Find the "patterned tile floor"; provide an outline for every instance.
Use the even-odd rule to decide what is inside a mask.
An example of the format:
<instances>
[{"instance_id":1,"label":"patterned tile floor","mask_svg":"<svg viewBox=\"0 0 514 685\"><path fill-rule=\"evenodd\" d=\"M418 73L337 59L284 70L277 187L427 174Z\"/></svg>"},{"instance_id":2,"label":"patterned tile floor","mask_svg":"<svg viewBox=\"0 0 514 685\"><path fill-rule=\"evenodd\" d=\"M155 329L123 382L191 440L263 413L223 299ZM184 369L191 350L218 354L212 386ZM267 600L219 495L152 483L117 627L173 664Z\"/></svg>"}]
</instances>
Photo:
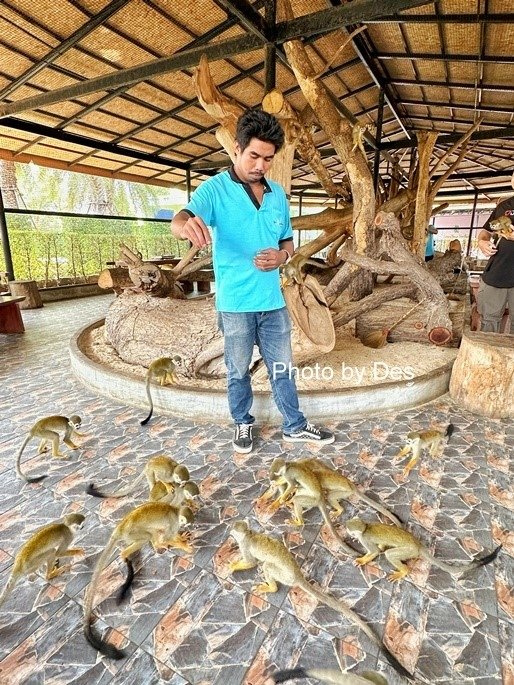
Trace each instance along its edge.
<instances>
[{"instance_id":1,"label":"patterned tile floor","mask_svg":"<svg viewBox=\"0 0 514 685\"><path fill-rule=\"evenodd\" d=\"M0 335L1 416L0 425L0 586L6 582L17 548L34 529L72 510L88 515L76 543L86 549L85 557L77 557L71 571L50 581L21 582L0 611L0 684L118 684L269 685L272 670L302 665L383 670L392 685L402 682L360 630L295 588L264 597L251 593L258 574L253 570L230 575L227 564L237 556L226 535L231 521L246 516L258 527L281 537L293 551L305 574L354 608L378 631L407 667L430 684L514 685L514 495L512 483L514 423L485 419L457 408L447 396L419 408L360 420L341 421L331 416L329 425L337 433L337 443L323 448L282 444L278 426L261 426L255 451L249 455L233 454L229 427L156 416L147 428L139 426L140 411L94 396L74 379L69 369L67 342L76 329L104 315L112 296L48 304L43 309L23 312L27 332L22 336ZM450 562L465 562L474 554L503 543L498 561L460 582L425 562L417 562L409 578L396 585L387 581L388 563L381 559L359 569L340 553L314 511L306 513L306 526L300 530L287 526L282 510L272 517L253 509L253 500L264 491L270 461L284 450L292 458L311 455L330 460L361 487L378 496L440 557ZM98 500L84 494L89 481L108 486L130 481L150 456L163 452L186 464L201 489L203 504L194 527L194 554L142 552L130 600L118 608L113 598L124 571L116 557L104 571L96 607L96 628L128 653L126 659L115 662L99 657L83 638L81 621L84 591L99 553L120 517L146 497L143 489L130 498ZM40 416L79 413L87 436L80 450L59 461L36 455L36 443L29 443L24 455L24 469L33 473L49 472L49 477L39 484L24 484L14 475L14 459L26 431ZM457 429L441 460L425 457L406 482L391 461L406 431L432 425L444 426L450 418ZM359 513L373 521L374 513L348 504L344 517Z\"/></svg>"}]
</instances>

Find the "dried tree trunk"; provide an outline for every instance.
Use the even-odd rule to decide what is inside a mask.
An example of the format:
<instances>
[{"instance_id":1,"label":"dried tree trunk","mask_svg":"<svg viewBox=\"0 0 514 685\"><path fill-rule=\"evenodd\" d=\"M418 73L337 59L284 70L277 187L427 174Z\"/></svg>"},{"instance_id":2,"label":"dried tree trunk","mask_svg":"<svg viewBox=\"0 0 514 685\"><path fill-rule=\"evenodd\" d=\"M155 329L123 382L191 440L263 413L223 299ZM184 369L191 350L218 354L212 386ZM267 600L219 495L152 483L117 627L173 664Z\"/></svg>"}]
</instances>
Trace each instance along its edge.
<instances>
[{"instance_id":1,"label":"dried tree trunk","mask_svg":"<svg viewBox=\"0 0 514 685\"><path fill-rule=\"evenodd\" d=\"M412 242L412 248L413 252L423 259L425 253L425 249L427 225L431 210L431 206L428 205L429 177L429 165L433 150L438 136L438 132L428 131L417 132L419 157L418 172L418 177L415 214L414 217L414 226Z\"/></svg>"},{"instance_id":2,"label":"dried tree trunk","mask_svg":"<svg viewBox=\"0 0 514 685\"><path fill-rule=\"evenodd\" d=\"M275 89L265 95L262 101L263 110L277 117L285 129L289 128L294 131L294 135L297 151L302 160L308 164L315 173L322 186L330 197L340 196L347 200L350 199L345 184L335 184L332 180L329 172L323 164L321 157L316 147L311 133L301 122L298 114L286 100L281 92Z\"/></svg>"},{"instance_id":3,"label":"dried tree trunk","mask_svg":"<svg viewBox=\"0 0 514 685\"><path fill-rule=\"evenodd\" d=\"M284 48L299 85L304 95L325 133L331 142L345 168L351 185L353 201L353 229L357 251L362 254L373 253L374 245L374 233L373 222L375 211L375 197L372 176L365 157L359 148L354 149L352 137L352 125L347 121L343 121L323 83L318 79L305 47L300 40L285 42ZM372 291L373 283L372 275L363 273L359 278L358 286L353 289L353 295L356 300ZM293 20L294 16L289 0L281 0L278 4L278 10L285 20Z\"/></svg>"}]
</instances>

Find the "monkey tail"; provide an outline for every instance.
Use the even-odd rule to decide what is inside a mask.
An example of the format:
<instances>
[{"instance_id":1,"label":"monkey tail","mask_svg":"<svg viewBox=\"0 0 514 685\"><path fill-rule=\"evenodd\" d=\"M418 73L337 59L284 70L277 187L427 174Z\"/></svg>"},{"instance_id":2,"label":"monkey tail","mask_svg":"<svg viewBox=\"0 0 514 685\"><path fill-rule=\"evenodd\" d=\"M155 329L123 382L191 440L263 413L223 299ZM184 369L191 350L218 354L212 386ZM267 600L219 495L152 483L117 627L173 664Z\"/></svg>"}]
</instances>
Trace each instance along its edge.
<instances>
[{"instance_id":1,"label":"monkey tail","mask_svg":"<svg viewBox=\"0 0 514 685\"><path fill-rule=\"evenodd\" d=\"M336 611L362 630L372 641L376 645L381 649L390 664L404 677L412 681L412 675L398 660L388 649L367 623L342 600L338 600L312 585L302 576L302 581L298 582L299 587L313 596L319 601Z\"/></svg>"},{"instance_id":2,"label":"monkey tail","mask_svg":"<svg viewBox=\"0 0 514 685\"><path fill-rule=\"evenodd\" d=\"M89 484L86 491L89 495L100 498L120 498L132 493L139 486L143 480L145 476L144 469L139 476L126 487L116 492L109 494L101 491L97 489L94 483Z\"/></svg>"},{"instance_id":3,"label":"monkey tail","mask_svg":"<svg viewBox=\"0 0 514 685\"><path fill-rule=\"evenodd\" d=\"M330 669L306 669L300 667L293 669L280 671L271 676L276 684L285 682L289 680L307 678L313 678L329 685L341 685L345 683L348 685L363 685L366 683L373 683L376 685L388 685L386 680L379 672L364 672L360 675L344 672L340 670Z\"/></svg>"},{"instance_id":4,"label":"monkey tail","mask_svg":"<svg viewBox=\"0 0 514 685\"><path fill-rule=\"evenodd\" d=\"M490 553L480 558L476 558L471 564L469 569L465 571L460 575L459 580L466 578L468 575L476 569L489 564L493 562L498 556L502 548L501 544Z\"/></svg>"},{"instance_id":5,"label":"monkey tail","mask_svg":"<svg viewBox=\"0 0 514 685\"><path fill-rule=\"evenodd\" d=\"M280 671L273 674L272 677L275 684L283 683L284 682L295 679L307 678L310 677L310 672L300 667L293 669Z\"/></svg>"},{"instance_id":6,"label":"monkey tail","mask_svg":"<svg viewBox=\"0 0 514 685\"><path fill-rule=\"evenodd\" d=\"M0 606L5 602L12 592L17 582L18 578L15 572L14 567L3 590L0 595ZM15 563L16 566L16 560Z\"/></svg>"},{"instance_id":7,"label":"monkey tail","mask_svg":"<svg viewBox=\"0 0 514 685\"><path fill-rule=\"evenodd\" d=\"M108 542L97 563L85 596L84 611L84 633L87 640L91 645L95 649L109 658L119 660L126 656L125 652L108 643L94 633L91 623L92 615L92 610L96 587L98 583L101 572L107 563L116 545L118 538L118 530L116 527Z\"/></svg>"},{"instance_id":8,"label":"monkey tail","mask_svg":"<svg viewBox=\"0 0 514 685\"><path fill-rule=\"evenodd\" d=\"M454 432L455 428L454 424L450 423L449 423L446 430L445 435L446 438L447 436L447 441L449 441Z\"/></svg>"},{"instance_id":9,"label":"monkey tail","mask_svg":"<svg viewBox=\"0 0 514 685\"><path fill-rule=\"evenodd\" d=\"M318 506L318 507L329 530L339 543L341 548L349 555L354 558L358 557L361 553L356 550L346 543L336 530L326 508L325 504L322 500Z\"/></svg>"},{"instance_id":10,"label":"monkey tail","mask_svg":"<svg viewBox=\"0 0 514 685\"><path fill-rule=\"evenodd\" d=\"M463 578L467 576L475 570L490 563L495 560L499 553L502 546L500 545L490 553L481 558L478 558L467 564L455 565L448 564L435 557L429 552L422 547L420 552L420 556L439 568L454 576L459 576Z\"/></svg>"},{"instance_id":11,"label":"monkey tail","mask_svg":"<svg viewBox=\"0 0 514 685\"><path fill-rule=\"evenodd\" d=\"M145 419L139 422L142 425L146 425L152 417L153 411L153 402L151 394L150 386L151 374L149 370L147 377L146 384L146 392L148 399L150 407L149 413Z\"/></svg>"},{"instance_id":12,"label":"monkey tail","mask_svg":"<svg viewBox=\"0 0 514 685\"><path fill-rule=\"evenodd\" d=\"M132 584L135 575L134 568L133 564L130 558L126 558L125 560L127 568L127 576L123 584L118 592L116 600L117 605L120 605L124 600Z\"/></svg>"},{"instance_id":13,"label":"monkey tail","mask_svg":"<svg viewBox=\"0 0 514 685\"><path fill-rule=\"evenodd\" d=\"M358 496L362 501L370 506L390 520L396 525L403 526L403 522L399 518L380 503L367 496L367 495L359 491Z\"/></svg>"},{"instance_id":14,"label":"monkey tail","mask_svg":"<svg viewBox=\"0 0 514 685\"><path fill-rule=\"evenodd\" d=\"M40 482L47 477L47 474L36 477L31 477L27 476L22 472L21 467L21 457L24 450L26 446L32 437L29 433L22 445L17 455L16 462L16 472L19 477L27 482L32 483Z\"/></svg>"}]
</instances>

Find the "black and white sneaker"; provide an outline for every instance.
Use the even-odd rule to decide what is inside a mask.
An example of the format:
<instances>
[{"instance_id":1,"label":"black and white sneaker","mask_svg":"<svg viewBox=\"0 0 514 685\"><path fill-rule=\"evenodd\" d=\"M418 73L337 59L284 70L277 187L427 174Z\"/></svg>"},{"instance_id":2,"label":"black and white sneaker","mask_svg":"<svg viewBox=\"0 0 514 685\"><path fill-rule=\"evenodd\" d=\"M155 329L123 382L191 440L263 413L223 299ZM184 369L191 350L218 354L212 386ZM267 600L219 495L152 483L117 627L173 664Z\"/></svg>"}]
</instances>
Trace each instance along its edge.
<instances>
[{"instance_id":1,"label":"black and white sneaker","mask_svg":"<svg viewBox=\"0 0 514 685\"><path fill-rule=\"evenodd\" d=\"M236 424L233 441L232 442L234 450L239 453L250 453L253 448L253 424Z\"/></svg>"},{"instance_id":2,"label":"black and white sneaker","mask_svg":"<svg viewBox=\"0 0 514 685\"><path fill-rule=\"evenodd\" d=\"M308 422L303 429L297 432L289 434L283 432L283 440L287 442L313 442L319 444L330 444L335 441L335 437L333 433L325 429L317 428Z\"/></svg>"}]
</instances>

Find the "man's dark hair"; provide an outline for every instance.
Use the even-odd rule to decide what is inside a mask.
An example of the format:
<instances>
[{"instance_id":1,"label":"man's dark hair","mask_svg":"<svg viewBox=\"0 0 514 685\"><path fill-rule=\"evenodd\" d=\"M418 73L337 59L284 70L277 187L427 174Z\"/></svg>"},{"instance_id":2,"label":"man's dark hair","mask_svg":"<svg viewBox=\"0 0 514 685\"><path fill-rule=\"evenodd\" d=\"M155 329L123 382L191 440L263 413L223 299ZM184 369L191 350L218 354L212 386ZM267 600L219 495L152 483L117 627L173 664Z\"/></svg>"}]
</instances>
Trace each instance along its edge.
<instances>
[{"instance_id":1,"label":"man's dark hair","mask_svg":"<svg viewBox=\"0 0 514 685\"><path fill-rule=\"evenodd\" d=\"M237 124L236 139L242 151L248 146L252 138L256 138L262 141L270 143L275 146L275 152L278 152L283 145L284 141L284 133L282 128L276 117L268 113L258 109L249 109L239 117Z\"/></svg>"}]
</instances>

